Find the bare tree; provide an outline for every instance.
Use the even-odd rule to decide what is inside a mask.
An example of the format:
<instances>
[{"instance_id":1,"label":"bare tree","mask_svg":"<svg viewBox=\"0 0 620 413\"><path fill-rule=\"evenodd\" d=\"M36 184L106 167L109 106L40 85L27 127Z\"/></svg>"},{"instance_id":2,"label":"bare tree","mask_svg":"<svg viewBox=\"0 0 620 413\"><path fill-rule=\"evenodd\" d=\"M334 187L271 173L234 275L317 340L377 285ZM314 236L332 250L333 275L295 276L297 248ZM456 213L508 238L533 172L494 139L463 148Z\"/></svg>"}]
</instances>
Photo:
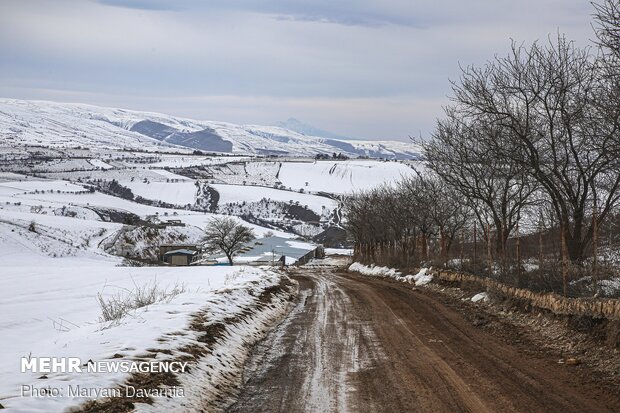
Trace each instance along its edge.
<instances>
[{"instance_id":1,"label":"bare tree","mask_svg":"<svg viewBox=\"0 0 620 413\"><path fill-rule=\"evenodd\" d=\"M411 210L410 216L411 222L419 236L419 241L421 260L425 261L429 259L429 243L438 230L430 206L436 201L423 179L419 174L405 178L401 183L399 189L403 194L403 202L407 203Z\"/></svg>"},{"instance_id":2,"label":"bare tree","mask_svg":"<svg viewBox=\"0 0 620 413\"><path fill-rule=\"evenodd\" d=\"M597 63L587 50L578 49L562 36L557 41L544 47L535 42L530 48L514 45L510 54L504 58L498 58L483 68L470 67L464 70L460 83L454 84L455 100L461 117L484 121L508 131L510 139L498 141L489 135L486 142L493 149L492 154L504 160L516 163L535 179L547 193L558 217L565 251L571 261L581 261L592 238L593 226L587 216L592 212L593 198L592 187L598 187L598 221L602 220L616 203L620 181L618 156L619 148L618 122L620 113L620 99L614 96L616 90L600 76Z\"/></svg>"},{"instance_id":3,"label":"bare tree","mask_svg":"<svg viewBox=\"0 0 620 413\"><path fill-rule=\"evenodd\" d=\"M248 242L255 238L253 230L239 223L231 217L213 218L206 227L204 236L202 241L206 251L213 253L220 251L224 253L228 259L230 265L233 265L233 258L244 246Z\"/></svg>"},{"instance_id":4,"label":"bare tree","mask_svg":"<svg viewBox=\"0 0 620 413\"><path fill-rule=\"evenodd\" d=\"M470 217L470 211L468 203L463 201L457 192L436 174L426 173L418 177L423 188L420 193L424 194L428 201L423 205L418 206L418 210L426 210L438 237L439 254L442 260L446 261L453 243L459 231L464 228Z\"/></svg>"},{"instance_id":5,"label":"bare tree","mask_svg":"<svg viewBox=\"0 0 620 413\"><path fill-rule=\"evenodd\" d=\"M471 218L467 205L462 203L460 197L438 177L426 174L407 177L393 186L385 186L366 191L362 191L349 196L345 203L346 220L344 224L355 244L355 256L363 261L377 263L381 262L392 265L408 265L417 257L423 261L430 259L429 244L434 245L434 236L439 236L438 244L442 260L446 261L452 245L459 232ZM420 247L420 254L417 256L417 247Z\"/></svg>"},{"instance_id":6,"label":"bare tree","mask_svg":"<svg viewBox=\"0 0 620 413\"><path fill-rule=\"evenodd\" d=\"M506 243L517 222L521 210L533 201L531 195L536 187L519 163L493 154L494 145L488 145L489 139L499 143L506 140L509 131L494 124L476 119L472 120L461 119L453 108L446 108L446 119L439 121L432 140L422 143L429 167L456 191L468 200L470 205L475 207L475 212L483 229L490 223L495 228L497 241L496 252L504 257L506 250Z\"/></svg>"},{"instance_id":7,"label":"bare tree","mask_svg":"<svg viewBox=\"0 0 620 413\"><path fill-rule=\"evenodd\" d=\"M620 58L620 3L616 0L604 0L599 3L593 2L595 10L595 32L600 45L606 51L610 53L616 58Z\"/></svg>"}]
</instances>

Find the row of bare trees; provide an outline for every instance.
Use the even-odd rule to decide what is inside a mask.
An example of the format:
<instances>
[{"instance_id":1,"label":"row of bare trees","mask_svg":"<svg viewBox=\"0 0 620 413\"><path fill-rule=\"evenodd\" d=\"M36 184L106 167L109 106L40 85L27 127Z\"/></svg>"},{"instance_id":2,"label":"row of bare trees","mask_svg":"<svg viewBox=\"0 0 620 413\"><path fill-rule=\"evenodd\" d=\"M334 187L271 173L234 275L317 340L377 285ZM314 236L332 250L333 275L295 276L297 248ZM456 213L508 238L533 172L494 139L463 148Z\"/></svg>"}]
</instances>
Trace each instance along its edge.
<instances>
[{"instance_id":1,"label":"row of bare trees","mask_svg":"<svg viewBox=\"0 0 620 413\"><path fill-rule=\"evenodd\" d=\"M436 245L437 255L447 259L456 238L465 227L471 217L471 209L467 204L460 201L457 193L442 180L419 176L412 176L404 179L395 186L385 186L358 193L348 199L346 203L346 228L355 242L355 256L365 262L370 262L395 265L407 265L429 260L432 254L428 247Z\"/></svg>"},{"instance_id":2,"label":"row of bare trees","mask_svg":"<svg viewBox=\"0 0 620 413\"><path fill-rule=\"evenodd\" d=\"M481 235L487 250L487 267L492 269L493 256L507 269L508 246L524 232L556 232L559 239L559 254L564 293L566 293L570 268L592 261L596 264L599 229L612 215L620 197L620 32L620 7L617 1L607 0L595 5L596 47L580 48L561 35L544 43L536 42L529 46L513 43L507 56L495 58L482 67L472 66L463 68L461 78L453 83L451 101L430 140L421 142L426 158L425 170L416 177L406 179L394 188L381 188L354 196L348 207L348 229L356 243L356 253L362 260L377 262L398 257L405 263L415 260L428 260L428 238L436 237L438 256L446 259L455 240L460 236L461 250L474 247L473 259L480 255L477 243Z\"/></svg>"}]
</instances>

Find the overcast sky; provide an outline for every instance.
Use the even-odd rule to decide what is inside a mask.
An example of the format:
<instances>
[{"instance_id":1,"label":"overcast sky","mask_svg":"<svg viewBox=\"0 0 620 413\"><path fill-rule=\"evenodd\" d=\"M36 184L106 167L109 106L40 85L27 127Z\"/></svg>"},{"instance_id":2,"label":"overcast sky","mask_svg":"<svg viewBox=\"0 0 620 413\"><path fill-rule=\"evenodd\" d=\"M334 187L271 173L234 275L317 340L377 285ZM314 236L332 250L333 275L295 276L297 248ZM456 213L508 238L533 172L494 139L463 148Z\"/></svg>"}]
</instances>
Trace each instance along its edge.
<instances>
[{"instance_id":1,"label":"overcast sky","mask_svg":"<svg viewBox=\"0 0 620 413\"><path fill-rule=\"evenodd\" d=\"M40 0L0 0L0 97L86 103L159 112L205 120L217 120L248 124L269 124L292 117L340 134L369 139L406 139L408 135L428 135L450 91L449 79L458 78L459 65L480 64L498 54L505 54L512 39L528 42L562 32L582 46L590 44L592 6L585 0L199 0Z\"/></svg>"}]
</instances>

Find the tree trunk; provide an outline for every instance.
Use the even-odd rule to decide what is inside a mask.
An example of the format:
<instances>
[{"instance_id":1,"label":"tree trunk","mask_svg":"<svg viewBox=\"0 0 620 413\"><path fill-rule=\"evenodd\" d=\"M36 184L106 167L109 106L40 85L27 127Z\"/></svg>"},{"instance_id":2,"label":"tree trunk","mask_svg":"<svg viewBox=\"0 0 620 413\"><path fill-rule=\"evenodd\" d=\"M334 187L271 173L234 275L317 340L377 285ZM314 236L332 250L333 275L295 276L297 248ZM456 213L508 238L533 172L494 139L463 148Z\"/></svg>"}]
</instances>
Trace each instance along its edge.
<instances>
[{"instance_id":1,"label":"tree trunk","mask_svg":"<svg viewBox=\"0 0 620 413\"><path fill-rule=\"evenodd\" d=\"M588 242L581 239L581 236L575 236L575 234L571 234L569 231L565 230L565 246L567 250L567 255L568 259L572 262L581 262L585 260L586 256L586 250Z\"/></svg>"},{"instance_id":2,"label":"tree trunk","mask_svg":"<svg viewBox=\"0 0 620 413\"><path fill-rule=\"evenodd\" d=\"M517 220L516 227L516 250L517 272L517 287L522 287L522 283L521 262L520 239L519 226L519 222Z\"/></svg>"},{"instance_id":3,"label":"tree trunk","mask_svg":"<svg viewBox=\"0 0 620 413\"><path fill-rule=\"evenodd\" d=\"M415 235L411 237L409 241L409 256L412 257L413 257L414 261L416 260L417 256L416 257L417 245L417 235Z\"/></svg>"},{"instance_id":4,"label":"tree trunk","mask_svg":"<svg viewBox=\"0 0 620 413\"><path fill-rule=\"evenodd\" d=\"M465 234L465 230L463 229L461 230L460 249L460 255L459 268L463 269L464 252Z\"/></svg>"},{"instance_id":5,"label":"tree trunk","mask_svg":"<svg viewBox=\"0 0 620 413\"><path fill-rule=\"evenodd\" d=\"M444 261L444 263L447 261L448 255L446 244L446 236L445 232L443 228L440 228L440 254Z\"/></svg>"},{"instance_id":6,"label":"tree trunk","mask_svg":"<svg viewBox=\"0 0 620 413\"><path fill-rule=\"evenodd\" d=\"M592 243L593 265L592 270L593 274L593 278L595 286L595 295L597 295L599 287L598 278L597 258L598 252L598 216L597 208L596 195L594 198L592 218Z\"/></svg>"},{"instance_id":7,"label":"tree trunk","mask_svg":"<svg viewBox=\"0 0 620 413\"><path fill-rule=\"evenodd\" d=\"M488 263L489 275L492 276L493 274L493 267L492 269L493 263L492 254L491 239L491 235L490 224L487 224L487 232L486 230L487 236L487 245Z\"/></svg>"},{"instance_id":8,"label":"tree trunk","mask_svg":"<svg viewBox=\"0 0 620 413\"><path fill-rule=\"evenodd\" d=\"M475 270L476 261L477 257L477 225L475 221L474 220L473 237L473 266Z\"/></svg>"},{"instance_id":9,"label":"tree trunk","mask_svg":"<svg viewBox=\"0 0 620 413\"><path fill-rule=\"evenodd\" d=\"M566 227L562 223L560 232L561 232L562 270L563 290L563 294L566 298L568 295L568 255L569 255L567 247L566 232L567 234Z\"/></svg>"},{"instance_id":10,"label":"tree trunk","mask_svg":"<svg viewBox=\"0 0 620 413\"><path fill-rule=\"evenodd\" d=\"M541 218L539 225L539 269L543 270L542 269L543 263L543 227L542 220Z\"/></svg>"}]
</instances>

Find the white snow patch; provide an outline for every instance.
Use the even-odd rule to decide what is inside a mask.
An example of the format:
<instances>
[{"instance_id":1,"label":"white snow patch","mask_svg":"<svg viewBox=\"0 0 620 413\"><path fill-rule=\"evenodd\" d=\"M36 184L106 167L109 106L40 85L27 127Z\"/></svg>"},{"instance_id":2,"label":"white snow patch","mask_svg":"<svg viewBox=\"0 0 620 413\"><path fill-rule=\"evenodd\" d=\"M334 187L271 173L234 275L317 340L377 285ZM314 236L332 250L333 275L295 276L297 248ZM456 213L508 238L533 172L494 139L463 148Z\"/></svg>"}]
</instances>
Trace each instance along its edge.
<instances>
[{"instance_id":1,"label":"white snow patch","mask_svg":"<svg viewBox=\"0 0 620 413\"><path fill-rule=\"evenodd\" d=\"M374 276L391 278L398 279L402 278L400 272L394 269L388 267L374 266L376 265L367 266L357 262L355 262L349 266L349 271L359 272L364 275L370 276Z\"/></svg>"},{"instance_id":2,"label":"white snow patch","mask_svg":"<svg viewBox=\"0 0 620 413\"><path fill-rule=\"evenodd\" d=\"M404 277L408 282L413 283L417 286L420 286L425 285L429 283L433 280L433 276L429 274L427 274L428 270L427 268L423 268L415 275L409 275L405 277Z\"/></svg>"},{"instance_id":3,"label":"white snow patch","mask_svg":"<svg viewBox=\"0 0 620 413\"><path fill-rule=\"evenodd\" d=\"M403 276L402 273L393 268L377 266L373 265L369 266L356 262L349 266L349 271L359 272L364 275L387 278L391 278L401 282L412 283L419 287L428 284L433 280L433 276L426 273L431 269L423 268L415 275L409 275Z\"/></svg>"},{"instance_id":4,"label":"white snow patch","mask_svg":"<svg viewBox=\"0 0 620 413\"><path fill-rule=\"evenodd\" d=\"M471 298L471 301L476 303L477 302L481 302L479 301L485 302L489 300L488 294L486 292L482 292L475 295Z\"/></svg>"}]
</instances>

